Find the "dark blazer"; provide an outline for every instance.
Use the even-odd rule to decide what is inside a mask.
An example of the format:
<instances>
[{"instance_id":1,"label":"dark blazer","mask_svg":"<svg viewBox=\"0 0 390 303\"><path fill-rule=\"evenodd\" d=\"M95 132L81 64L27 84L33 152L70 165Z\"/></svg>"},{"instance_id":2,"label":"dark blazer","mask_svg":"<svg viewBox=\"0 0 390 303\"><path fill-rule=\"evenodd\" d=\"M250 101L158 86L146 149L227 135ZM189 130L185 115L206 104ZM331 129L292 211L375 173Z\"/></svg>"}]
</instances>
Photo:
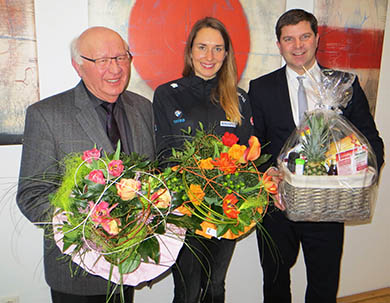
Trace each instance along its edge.
<instances>
[{"instance_id":1,"label":"dark blazer","mask_svg":"<svg viewBox=\"0 0 390 303\"><path fill-rule=\"evenodd\" d=\"M268 143L263 149L263 153L268 153L272 155L271 162L275 165L278 156L284 144L296 127L293 119L286 73L286 66L254 80L250 81L248 94L251 104L254 121L255 133L263 146ZM383 142L379 135L373 118L370 113L367 99L356 76L353 86L353 95L351 100L345 109L342 109L344 117L346 118L366 137L373 148L377 159L378 169L383 165Z\"/></svg>"},{"instance_id":2,"label":"dark blazer","mask_svg":"<svg viewBox=\"0 0 390 303\"><path fill-rule=\"evenodd\" d=\"M39 226L46 226L40 224L51 220L52 211L47 196L57 189L57 185L44 181L60 175L62 171L59 161L66 155L73 152L81 152L96 147L110 153L114 151L108 137L95 109L95 104L90 100L82 81L75 88L51 97L29 106L27 110L17 200L19 208L28 219ZM55 244L48 228L45 228L45 234L44 261L46 281L52 289L62 292L80 295L100 295L106 293L107 281L101 278L89 274L87 275L80 269L72 279L68 260L60 257L63 256ZM154 121L151 102L145 98L132 92L125 91L120 97L131 129L131 135L126 138L133 151L153 158L155 154L154 129ZM73 271L78 267L72 263Z\"/></svg>"}]
</instances>

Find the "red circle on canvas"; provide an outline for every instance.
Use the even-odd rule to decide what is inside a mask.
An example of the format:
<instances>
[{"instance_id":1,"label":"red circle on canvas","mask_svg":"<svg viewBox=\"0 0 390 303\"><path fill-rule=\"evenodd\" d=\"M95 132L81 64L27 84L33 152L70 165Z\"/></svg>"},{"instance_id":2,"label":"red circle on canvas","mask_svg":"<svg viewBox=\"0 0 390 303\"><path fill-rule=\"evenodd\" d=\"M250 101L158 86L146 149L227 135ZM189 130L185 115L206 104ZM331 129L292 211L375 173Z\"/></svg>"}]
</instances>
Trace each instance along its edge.
<instances>
[{"instance_id":1,"label":"red circle on canvas","mask_svg":"<svg viewBox=\"0 0 390 303\"><path fill-rule=\"evenodd\" d=\"M142 0L135 3L131 11L128 29L130 50L134 57L133 65L142 79L154 90L159 85L181 77L181 73L184 65L184 60L183 56L186 39L194 23L203 17L210 16L217 18L226 26L232 41L236 59L239 80L246 64L250 47L250 38L247 20L239 0L196 0L182 0L178 1L166 0Z\"/></svg>"}]
</instances>

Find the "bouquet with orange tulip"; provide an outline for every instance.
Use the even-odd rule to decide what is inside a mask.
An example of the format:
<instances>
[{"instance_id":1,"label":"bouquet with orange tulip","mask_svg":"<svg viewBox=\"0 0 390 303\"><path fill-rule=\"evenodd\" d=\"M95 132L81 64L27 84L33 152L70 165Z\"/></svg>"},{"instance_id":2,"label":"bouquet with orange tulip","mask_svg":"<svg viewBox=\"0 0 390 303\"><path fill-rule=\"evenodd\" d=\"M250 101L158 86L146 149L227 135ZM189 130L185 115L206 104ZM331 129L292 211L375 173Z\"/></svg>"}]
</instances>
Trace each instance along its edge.
<instances>
[{"instance_id":1,"label":"bouquet with orange tulip","mask_svg":"<svg viewBox=\"0 0 390 303\"><path fill-rule=\"evenodd\" d=\"M64 254L70 255L72 260L88 272L102 277L117 284L135 285L152 279L167 270L175 261L183 242L188 217L172 214L171 196L168 189L159 177L159 172L155 170L156 164L134 153L130 155L120 154L120 141L117 150L114 154L104 155L96 148L86 151L82 154L69 155L64 159L65 173L58 191L50 197L51 203L56 209L53 221L55 241Z\"/></svg>"},{"instance_id":2,"label":"bouquet with orange tulip","mask_svg":"<svg viewBox=\"0 0 390 303\"><path fill-rule=\"evenodd\" d=\"M169 161L177 164L176 166L169 168L164 171L166 178L166 183L171 192L176 209L187 215L200 224L200 228L196 230L196 233L208 238L215 237L221 237L229 239L235 239L251 230L256 224L261 223L272 195L277 193L277 186L267 174L260 173L256 168L269 159L270 155L261 155L261 147L257 138L253 136L249 139L249 146L236 144L240 139L232 133L227 133L221 138L204 131L201 123L195 135L185 142L182 149L173 149ZM191 131L189 130L183 133L188 136Z\"/></svg>"}]
</instances>

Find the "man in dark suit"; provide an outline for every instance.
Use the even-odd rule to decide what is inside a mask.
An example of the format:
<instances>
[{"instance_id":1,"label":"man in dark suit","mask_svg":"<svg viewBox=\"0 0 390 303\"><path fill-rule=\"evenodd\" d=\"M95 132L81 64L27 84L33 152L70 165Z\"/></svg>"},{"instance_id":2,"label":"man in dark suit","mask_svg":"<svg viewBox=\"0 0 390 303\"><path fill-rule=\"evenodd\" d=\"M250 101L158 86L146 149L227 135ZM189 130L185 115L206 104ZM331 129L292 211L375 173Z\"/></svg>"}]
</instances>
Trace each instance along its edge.
<instances>
[{"instance_id":1,"label":"man in dark suit","mask_svg":"<svg viewBox=\"0 0 390 303\"><path fill-rule=\"evenodd\" d=\"M45 180L52 176L58 176L63 172L59 161L66 155L73 152L81 152L96 147L108 153L114 152L117 139L121 140L122 151L127 153L134 152L153 158L155 151L152 105L150 101L139 95L125 90L129 82L132 58L126 42L113 30L102 27L93 27L88 29L72 42L71 50L72 56L72 64L81 78L79 84L74 88L31 105L27 110L17 201L19 208L30 221L38 225L50 222L52 212L47 195L56 190L57 186ZM44 256L45 278L51 289L53 303L106 302L107 281L102 278L85 273L81 270L76 271L77 265L72 262L73 278L70 271L69 263L53 241L53 237L46 229L44 243ZM115 105L113 113L116 123L116 137L111 139L107 123L109 116L105 107L110 104ZM134 289L126 286L125 296L126 302L132 302Z\"/></svg>"},{"instance_id":2,"label":"man in dark suit","mask_svg":"<svg viewBox=\"0 0 390 303\"><path fill-rule=\"evenodd\" d=\"M306 302L318 303L322 302L331 303L336 301L343 244L344 228L343 223L329 222L324 223L308 222L293 222L287 219L283 213L284 207L282 203L276 202L276 208L271 207L267 215L264 219L264 226L269 233L276 246L277 252L273 254L271 249L262 238L261 231L257 233L258 245L264 277L264 302L281 303L291 302L290 281L290 270L296 261L300 245L302 245L306 267L307 277ZM264 152L272 155L271 162L275 164L280 151L287 139L299 123L298 100L298 89L299 85L298 76L305 76L305 69L315 76L320 74L321 70L315 58L319 38L317 30L317 19L311 14L298 8L286 12L279 19L276 25L277 45L286 63L284 67L254 80L250 82L249 95L254 119L255 133L263 145L269 143L264 148ZM378 134L373 118L370 113L367 99L356 78L353 84L353 96L347 107L342 109L344 116L351 122L365 135L372 146L377 157L378 169L383 165L383 143ZM308 110L314 109L314 100L308 100ZM309 79L303 79L303 86L307 85Z\"/></svg>"}]
</instances>

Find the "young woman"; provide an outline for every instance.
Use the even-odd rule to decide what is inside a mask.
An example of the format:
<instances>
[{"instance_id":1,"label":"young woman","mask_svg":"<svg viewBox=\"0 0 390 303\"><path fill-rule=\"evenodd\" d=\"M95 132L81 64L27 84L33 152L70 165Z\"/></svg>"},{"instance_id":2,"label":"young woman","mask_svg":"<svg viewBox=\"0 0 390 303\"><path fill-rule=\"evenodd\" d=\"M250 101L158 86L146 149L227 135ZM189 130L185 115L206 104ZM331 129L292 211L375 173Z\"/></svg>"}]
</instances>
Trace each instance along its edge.
<instances>
[{"instance_id":1,"label":"young woman","mask_svg":"<svg viewBox=\"0 0 390 303\"><path fill-rule=\"evenodd\" d=\"M252 133L252 126L250 122L252 114L247 94L241 89L237 87L237 76L236 65L231 40L224 25L218 19L207 17L196 22L188 37L185 49L183 77L159 86L155 91L153 104L156 126L156 135L157 147L163 156L169 154L171 147L179 147L182 143L182 129L187 130L190 126L193 132L198 127L200 121L206 130L212 130L218 135L223 135L226 131L236 134L240 139L240 144L245 144ZM176 264L172 269L175 284L174 297L174 303L180 303L211 302L215 303L224 302L225 292L224 283L227 271L235 246L235 241L215 238L207 239L187 233L187 245L183 246Z\"/></svg>"}]
</instances>

